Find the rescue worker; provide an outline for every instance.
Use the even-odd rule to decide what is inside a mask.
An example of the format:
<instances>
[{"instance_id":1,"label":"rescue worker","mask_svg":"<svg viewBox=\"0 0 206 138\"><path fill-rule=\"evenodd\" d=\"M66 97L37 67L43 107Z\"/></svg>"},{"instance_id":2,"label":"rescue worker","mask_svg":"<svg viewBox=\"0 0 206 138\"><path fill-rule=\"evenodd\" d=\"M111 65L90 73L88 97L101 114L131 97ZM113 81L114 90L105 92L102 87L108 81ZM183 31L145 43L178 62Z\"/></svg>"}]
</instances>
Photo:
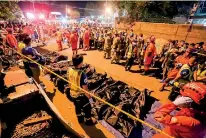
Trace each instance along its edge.
<instances>
[{"instance_id":1,"label":"rescue worker","mask_svg":"<svg viewBox=\"0 0 206 138\"><path fill-rule=\"evenodd\" d=\"M68 30L66 33L67 44L69 48L71 47L70 36L71 36L71 32Z\"/></svg>"},{"instance_id":2,"label":"rescue worker","mask_svg":"<svg viewBox=\"0 0 206 138\"><path fill-rule=\"evenodd\" d=\"M70 41L72 48L73 55L76 54L77 54L77 49L78 51L77 47L78 41L78 36L76 30L72 30L72 33L70 37Z\"/></svg>"},{"instance_id":3,"label":"rescue worker","mask_svg":"<svg viewBox=\"0 0 206 138\"><path fill-rule=\"evenodd\" d=\"M141 66L142 66L144 62L143 63L145 54L147 48L150 43L150 39L147 39L146 43L143 45L140 56L139 63L139 69L141 72Z\"/></svg>"},{"instance_id":4,"label":"rescue worker","mask_svg":"<svg viewBox=\"0 0 206 138\"><path fill-rule=\"evenodd\" d=\"M112 43L111 32L107 32L107 35L105 39L104 50L104 58L109 59L111 58L111 49Z\"/></svg>"},{"instance_id":5,"label":"rescue worker","mask_svg":"<svg viewBox=\"0 0 206 138\"><path fill-rule=\"evenodd\" d=\"M137 60L139 64L141 61L140 62L141 58L141 52L144 45L144 40L143 35L144 34L140 33L138 38L137 39Z\"/></svg>"},{"instance_id":6,"label":"rescue worker","mask_svg":"<svg viewBox=\"0 0 206 138\"><path fill-rule=\"evenodd\" d=\"M114 63L119 64L120 60L120 53L121 55L120 50L121 50L120 37L119 36L116 32L115 37L113 41L112 50L112 56L111 63L113 64Z\"/></svg>"},{"instance_id":7,"label":"rescue worker","mask_svg":"<svg viewBox=\"0 0 206 138\"><path fill-rule=\"evenodd\" d=\"M193 80L193 75L194 67L196 60L196 58L195 57L191 57L189 60L188 64L184 64L181 68L174 80L170 81L169 83L173 85L175 83L173 82L178 82L184 84L185 84Z\"/></svg>"},{"instance_id":8,"label":"rescue worker","mask_svg":"<svg viewBox=\"0 0 206 138\"><path fill-rule=\"evenodd\" d=\"M90 48L89 42L90 38L90 33L87 27L86 29L83 36L84 49L82 50L86 51L84 50L89 50Z\"/></svg>"},{"instance_id":9,"label":"rescue worker","mask_svg":"<svg viewBox=\"0 0 206 138\"><path fill-rule=\"evenodd\" d=\"M74 103L77 116L79 123L83 123L85 118L85 124L88 125L94 125L95 123L91 116L91 107L92 107L94 103L92 97L89 95L83 92L80 88L84 89L84 90L88 91L88 86L87 77L85 73L81 70L81 68L83 64L83 57L79 55L73 55L72 60L74 67L75 68L69 68L67 72L67 77L68 75L69 82L71 82L70 87L70 95ZM83 110L83 114L82 112Z\"/></svg>"},{"instance_id":10,"label":"rescue worker","mask_svg":"<svg viewBox=\"0 0 206 138\"><path fill-rule=\"evenodd\" d=\"M79 49L82 49L84 44L83 43L83 32L84 31L80 30L80 34L79 37L80 35L79 42Z\"/></svg>"},{"instance_id":11,"label":"rescue worker","mask_svg":"<svg viewBox=\"0 0 206 138\"><path fill-rule=\"evenodd\" d=\"M137 49L137 43L133 41L130 41L130 43L126 51L127 55L126 56L127 58L125 68L126 71L130 71L131 68L134 62L135 57L136 59ZM131 37L133 37L132 35Z\"/></svg>"},{"instance_id":12,"label":"rescue worker","mask_svg":"<svg viewBox=\"0 0 206 138\"><path fill-rule=\"evenodd\" d=\"M102 33L98 39L97 49L100 51L102 51L103 47L104 49L105 38L104 40L104 35Z\"/></svg>"},{"instance_id":13,"label":"rescue worker","mask_svg":"<svg viewBox=\"0 0 206 138\"><path fill-rule=\"evenodd\" d=\"M16 49L18 49L18 43L16 38L15 37L11 28L8 28L7 30L8 34L6 36L6 40L10 47Z\"/></svg>"},{"instance_id":14,"label":"rescue worker","mask_svg":"<svg viewBox=\"0 0 206 138\"><path fill-rule=\"evenodd\" d=\"M151 65L154 57L155 57L156 53L155 41L155 37L153 36L151 36L150 39L150 43L146 49L145 55L144 58L144 73L143 71L142 75L148 75L148 72Z\"/></svg>"},{"instance_id":15,"label":"rescue worker","mask_svg":"<svg viewBox=\"0 0 206 138\"><path fill-rule=\"evenodd\" d=\"M181 96L175 99L172 103L168 103L163 105L155 112L154 116L155 120L165 125L165 128L162 130L169 135L176 138L204 138L204 137L206 133L205 122L204 120L206 116L205 108L206 98L206 85L203 84L199 82L192 82L185 85L184 85L180 92ZM168 137L162 134L157 134L152 137L155 138L165 138ZM171 112L177 109L177 108L180 110L173 115L170 114Z\"/></svg>"},{"instance_id":16,"label":"rescue worker","mask_svg":"<svg viewBox=\"0 0 206 138\"><path fill-rule=\"evenodd\" d=\"M58 51L62 51L63 49L62 43L63 37L62 33L58 27L57 29L56 36L56 40L58 47Z\"/></svg>"},{"instance_id":17,"label":"rescue worker","mask_svg":"<svg viewBox=\"0 0 206 138\"><path fill-rule=\"evenodd\" d=\"M202 82L206 84L206 64L205 60L202 60L198 65L197 69L194 71L194 80L200 82Z\"/></svg>"}]
</instances>

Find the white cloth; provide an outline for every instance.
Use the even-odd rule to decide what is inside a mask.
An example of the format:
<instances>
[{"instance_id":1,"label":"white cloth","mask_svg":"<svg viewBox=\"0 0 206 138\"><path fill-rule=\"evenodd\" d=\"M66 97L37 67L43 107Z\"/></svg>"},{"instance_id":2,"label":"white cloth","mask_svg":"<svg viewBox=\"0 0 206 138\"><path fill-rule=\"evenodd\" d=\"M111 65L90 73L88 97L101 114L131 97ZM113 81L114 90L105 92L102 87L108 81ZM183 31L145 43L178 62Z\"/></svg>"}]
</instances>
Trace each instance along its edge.
<instances>
[{"instance_id":1,"label":"white cloth","mask_svg":"<svg viewBox=\"0 0 206 138\"><path fill-rule=\"evenodd\" d=\"M176 98L174 102L173 100L173 104L175 104L177 106L182 106L192 103L193 101L190 97L186 97L183 96L179 97L177 99Z\"/></svg>"}]
</instances>

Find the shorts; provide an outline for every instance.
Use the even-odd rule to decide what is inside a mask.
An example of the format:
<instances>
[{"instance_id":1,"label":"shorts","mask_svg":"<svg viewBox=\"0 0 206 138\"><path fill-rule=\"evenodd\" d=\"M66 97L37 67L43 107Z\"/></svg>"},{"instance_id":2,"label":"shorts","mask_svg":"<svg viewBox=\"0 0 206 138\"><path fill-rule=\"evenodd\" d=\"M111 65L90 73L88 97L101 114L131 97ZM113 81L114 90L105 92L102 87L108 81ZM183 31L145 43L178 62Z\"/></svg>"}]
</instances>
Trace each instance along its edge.
<instances>
[{"instance_id":1,"label":"shorts","mask_svg":"<svg viewBox=\"0 0 206 138\"><path fill-rule=\"evenodd\" d=\"M40 76L40 68L38 67L30 67L31 71L32 71L32 75L33 77L36 76Z\"/></svg>"}]
</instances>

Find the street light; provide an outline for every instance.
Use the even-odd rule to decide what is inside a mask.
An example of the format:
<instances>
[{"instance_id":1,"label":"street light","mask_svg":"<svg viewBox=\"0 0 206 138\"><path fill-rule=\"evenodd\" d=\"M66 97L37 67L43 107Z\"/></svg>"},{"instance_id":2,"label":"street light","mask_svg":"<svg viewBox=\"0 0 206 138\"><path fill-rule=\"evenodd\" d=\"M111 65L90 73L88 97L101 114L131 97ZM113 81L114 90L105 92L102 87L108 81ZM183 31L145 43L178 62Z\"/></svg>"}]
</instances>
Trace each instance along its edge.
<instances>
[{"instance_id":1,"label":"street light","mask_svg":"<svg viewBox=\"0 0 206 138\"><path fill-rule=\"evenodd\" d=\"M71 10L69 9L67 9L67 13L71 13Z\"/></svg>"},{"instance_id":2,"label":"street light","mask_svg":"<svg viewBox=\"0 0 206 138\"><path fill-rule=\"evenodd\" d=\"M26 14L28 19L34 19L35 18L34 14L30 13L28 13Z\"/></svg>"},{"instance_id":3,"label":"street light","mask_svg":"<svg viewBox=\"0 0 206 138\"><path fill-rule=\"evenodd\" d=\"M107 7L106 8L106 13L110 13L111 12L111 8Z\"/></svg>"},{"instance_id":4,"label":"street light","mask_svg":"<svg viewBox=\"0 0 206 138\"><path fill-rule=\"evenodd\" d=\"M44 14L40 14L39 17L40 19L44 19L45 18Z\"/></svg>"}]
</instances>

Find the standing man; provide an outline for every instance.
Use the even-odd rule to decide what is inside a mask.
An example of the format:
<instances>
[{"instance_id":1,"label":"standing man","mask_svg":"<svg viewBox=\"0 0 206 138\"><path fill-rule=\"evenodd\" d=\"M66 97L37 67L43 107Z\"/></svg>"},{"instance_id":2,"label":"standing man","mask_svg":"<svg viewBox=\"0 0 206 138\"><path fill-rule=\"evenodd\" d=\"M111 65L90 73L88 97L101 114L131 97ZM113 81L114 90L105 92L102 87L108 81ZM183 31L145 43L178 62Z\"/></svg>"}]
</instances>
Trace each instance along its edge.
<instances>
[{"instance_id":1,"label":"standing man","mask_svg":"<svg viewBox=\"0 0 206 138\"><path fill-rule=\"evenodd\" d=\"M74 30L72 30L72 33L70 37L70 40L72 48L73 55L76 54L77 54L77 50L78 38L77 32Z\"/></svg>"},{"instance_id":2,"label":"standing man","mask_svg":"<svg viewBox=\"0 0 206 138\"><path fill-rule=\"evenodd\" d=\"M129 42L129 46L127 48L126 53L127 61L126 59L125 69L126 71L130 71L131 68L134 62L135 57L136 59L137 51L137 43L133 41L135 40L131 38L133 37L132 35L130 39L131 39Z\"/></svg>"},{"instance_id":3,"label":"standing man","mask_svg":"<svg viewBox=\"0 0 206 138\"><path fill-rule=\"evenodd\" d=\"M56 37L57 35L56 40L58 47L58 51L62 51L63 47L62 44L62 40L63 38L62 33L61 33L59 28L57 28Z\"/></svg>"},{"instance_id":4,"label":"standing man","mask_svg":"<svg viewBox=\"0 0 206 138\"><path fill-rule=\"evenodd\" d=\"M144 45L144 40L143 35L141 32L137 40L138 41L137 50L137 59L139 64L142 62L140 61L141 59L141 52Z\"/></svg>"},{"instance_id":5,"label":"standing man","mask_svg":"<svg viewBox=\"0 0 206 138\"><path fill-rule=\"evenodd\" d=\"M96 122L92 120L91 113L91 108L93 105L93 100L91 96L83 92L80 88L84 89L84 90L88 91L88 86L87 77L85 73L81 70L81 68L83 64L83 57L79 55L73 55L72 60L74 67L75 68L69 68L67 74L70 83L70 95L74 103L77 116L79 123L83 123L85 118L86 121L85 122L86 125L94 125L95 123ZM84 113L81 112L83 111Z\"/></svg>"},{"instance_id":6,"label":"standing man","mask_svg":"<svg viewBox=\"0 0 206 138\"><path fill-rule=\"evenodd\" d=\"M71 44L70 39L71 34L69 30L69 28L66 33L67 44L70 49Z\"/></svg>"},{"instance_id":7,"label":"standing man","mask_svg":"<svg viewBox=\"0 0 206 138\"><path fill-rule=\"evenodd\" d=\"M18 47L18 43L16 38L15 37L11 28L7 29L8 34L6 36L6 40L10 47L15 49L19 49L16 47Z\"/></svg>"},{"instance_id":8,"label":"standing man","mask_svg":"<svg viewBox=\"0 0 206 138\"><path fill-rule=\"evenodd\" d=\"M86 51L84 50L89 50L90 48L89 42L90 38L90 33L87 27L86 29L83 36L84 49L82 50Z\"/></svg>"},{"instance_id":9,"label":"standing man","mask_svg":"<svg viewBox=\"0 0 206 138\"><path fill-rule=\"evenodd\" d=\"M118 33L117 34L116 32L115 37L113 41L112 50L112 57L111 61L112 65L114 63L119 63L120 61L120 52L121 48L120 39Z\"/></svg>"},{"instance_id":10,"label":"standing man","mask_svg":"<svg viewBox=\"0 0 206 138\"><path fill-rule=\"evenodd\" d=\"M104 58L109 59L111 58L111 49L112 43L111 32L108 32L106 38L105 37L104 51Z\"/></svg>"},{"instance_id":11,"label":"standing man","mask_svg":"<svg viewBox=\"0 0 206 138\"><path fill-rule=\"evenodd\" d=\"M155 42L155 38L156 37L152 36L150 38L150 43L146 49L146 50L144 58L144 73L143 71L142 75L147 75L149 70L150 65L151 66L154 56L155 58L156 52Z\"/></svg>"}]
</instances>

